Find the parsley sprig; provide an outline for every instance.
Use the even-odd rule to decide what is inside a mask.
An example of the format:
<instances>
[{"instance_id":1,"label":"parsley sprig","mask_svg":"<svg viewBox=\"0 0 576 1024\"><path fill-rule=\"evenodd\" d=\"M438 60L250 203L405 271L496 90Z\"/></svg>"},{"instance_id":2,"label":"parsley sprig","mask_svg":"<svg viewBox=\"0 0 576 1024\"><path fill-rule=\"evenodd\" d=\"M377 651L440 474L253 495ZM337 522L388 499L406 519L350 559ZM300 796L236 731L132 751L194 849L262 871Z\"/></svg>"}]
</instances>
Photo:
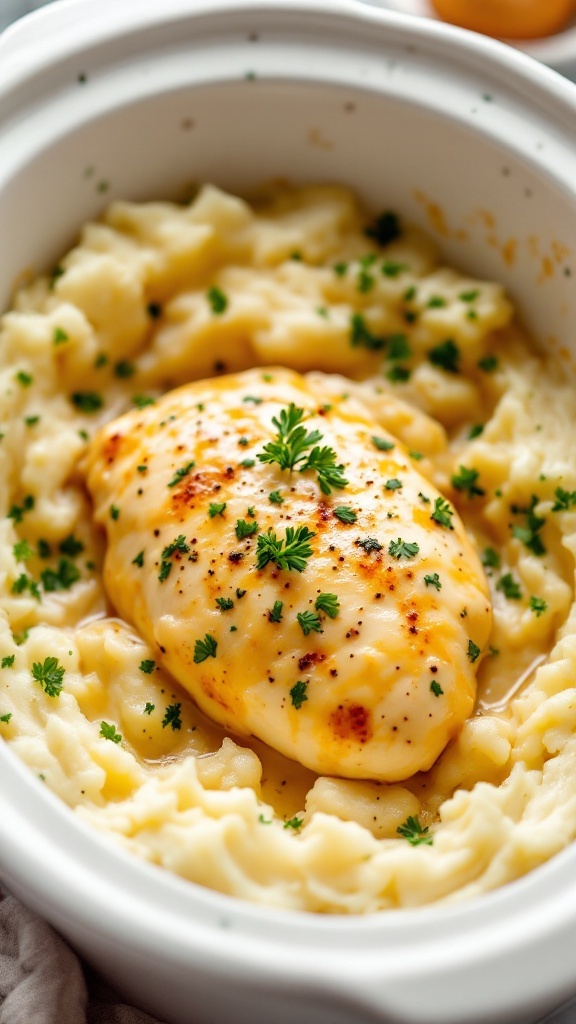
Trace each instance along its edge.
<instances>
[{"instance_id":1,"label":"parsley sprig","mask_svg":"<svg viewBox=\"0 0 576 1024\"><path fill-rule=\"evenodd\" d=\"M408 841L413 846L423 844L428 845L432 845L433 839L429 832L429 826L423 827L417 816L409 816L404 823L397 828L397 833Z\"/></svg>"},{"instance_id":2,"label":"parsley sprig","mask_svg":"<svg viewBox=\"0 0 576 1024\"><path fill-rule=\"evenodd\" d=\"M316 471L319 487L324 494L329 495L333 488L342 489L349 483L344 476L344 466L336 464L337 456L333 449L327 446L319 447L318 442L324 437L319 430L307 431L302 422L305 417L305 411L291 403L287 409L282 409L278 417L273 417L272 422L278 431L276 439L266 444L262 452L257 454L258 461L265 463L277 463L281 470L291 470L298 468L299 473L311 470Z\"/></svg>"},{"instance_id":3,"label":"parsley sprig","mask_svg":"<svg viewBox=\"0 0 576 1024\"><path fill-rule=\"evenodd\" d=\"M35 680L39 682L47 695L51 697L59 697L63 686L64 667L59 665L59 660L55 657L46 657L43 663L33 663L32 670L32 675Z\"/></svg>"},{"instance_id":4,"label":"parsley sprig","mask_svg":"<svg viewBox=\"0 0 576 1024\"><path fill-rule=\"evenodd\" d=\"M257 541L257 568L262 569L270 562L274 563L282 570L294 570L302 573L306 567L308 559L312 556L313 550L308 542L316 535L305 526L296 528L288 527L286 531L285 539L278 538L275 532L271 530L264 534L259 535Z\"/></svg>"}]
</instances>

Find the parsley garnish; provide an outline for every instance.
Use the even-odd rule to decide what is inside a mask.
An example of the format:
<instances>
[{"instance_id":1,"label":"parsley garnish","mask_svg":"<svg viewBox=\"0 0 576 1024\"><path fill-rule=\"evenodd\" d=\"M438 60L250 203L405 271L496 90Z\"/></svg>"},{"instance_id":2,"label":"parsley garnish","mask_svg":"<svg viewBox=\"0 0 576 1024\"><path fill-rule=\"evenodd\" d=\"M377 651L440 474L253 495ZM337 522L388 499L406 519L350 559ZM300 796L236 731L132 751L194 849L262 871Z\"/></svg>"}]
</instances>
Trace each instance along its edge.
<instances>
[{"instance_id":1,"label":"parsley garnish","mask_svg":"<svg viewBox=\"0 0 576 1024\"><path fill-rule=\"evenodd\" d=\"M75 557L83 551L84 551L84 544L76 538L73 534L69 534L59 545L59 549L62 554L72 557Z\"/></svg>"},{"instance_id":2,"label":"parsley garnish","mask_svg":"<svg viewBox=\"0 0 576 1024\"><path fill-rule=\"evenodd\" d=\"M173 542L165 547L162 552L161 559L160 572L158 578L161 583L170 575L172 567L172 562L168 560L176 553L184 554L189 552L190 549L185 540L184 535L179 535Z\"/></svg>"},{"instance_id":3,"label":"parsley garnish","mask_svg":"<svg viewBox=\"0 0 576 1024\"><path fill-rule=\"evenodd\" d=\"M139 670L145 674L151 674L154 670L156 666L154 660L146 659L141 662L139 666Z\"/></svg>"},{"instance_id":4,"label":"parsley garnish","mask_svg":"<svg viewBox=\"0 0 576 1024\"><path fill-rule=\"evenodd\" d=\"M546 611L548 606L546 601L544 599L531 595L530 597L529 604L531 610L535 612L537 617L538 617Z\"/></svg>"},{"instance_id":5,"label":"parsley garnish","mask_svg":"<svg viewBox=\"0 0 576 1024\"><path fill-rule=\"evenodd\" d=\"M394 442L392 442L384 438L381 438L376 436L372 436L371 440L377 449L381 451L388 451L392 450L395 446Z\"/></svg>"},{"instance_id":6,"label":"parsley garnish","mask_svg":"<svg viewBox=\"0 0 576 1024\"><path fill-rule=\"evenodd\" d=\"M255 405L262 404L263 400L261 397L257 397L249 395L246 396L241 400L245 403L251 403Z\"/></svg>"},{"instance_id":7,"label":"parsley garnish","mask_svg":"<svg viewBox=\"0 0 576 1024\"><path fill-rule=\"evenodd\" d=\"M472 440L479 436L483 433L484 429L484 424L474 424L469 428L468 435L468 439Z\"/></svg>"},{"instance_id":8,"label":"parsley garnish","mask_svg":"<svg viewBox=\"0 0 576 1024\"><path fill-rule=\"evenodd\" d=\"M150 716L153 710L154 712L155 709L155 705L149 702L146 702L143 713L144 713Z\"/></svg>"},{"instance_id":9,"label":"parsley garnish","mask_svg":"<svg viewBox=\"0 0 576 1024\"><path fill-rule=\"evenodd\" d=\"M421 844L432 845L433 839L429 832L429 826L422 827L417 816L409 816L404 823L397 828L397 833L407 840L411 845L415 846Z\"/></svg>"},{"instance_id":10,"label":"parsley garnish","mask_svg":"<svg viewBox=\"0 0 576 1024\"><path fill-rule=\"evenodd\" d=\"M481 649L469 638L467 655L470 661L473 663L477 660L481 653Z\"/></svg>"},{"instance_id":11,"label":"parsley garnish","mask_svg":"<svg viewBox=\"0 0 576 1024\"><path fill-rule=\"evenodd\" d=\"M293 818L284 822L284 830L289 828L294 830L298 830L302 826L304 819L300 819L297 817L293 817Z\"/></svg>"},{"instance_id":12,"label":"parsley garnish","mask_svg":"<svg viewBox=\"0 0 576 1024\"><path fill-rule=\"evenodd\" d=\"M410 558L415 556L419 551L419 545L415 542L404 542L400 537L395 541L391 541L388 550L390 555L398 560L402 557Z\"/></svg>"},{"instance_id":13,"label":"parsley garnish","mask_svg":"<svg viewBox=\"0 0 576 1024\"><path fill-rule=\"evenodd\" d=\"M180 481L188 475L195 465L195 461L190 461L184 466L178 469L175 473L172 479L167 486L171 488L175 487Z\"/></svg>"},{"instance_id":14,"label":"parsley garnish","mask_svg":"<svg viewBox=\"0 0 576 1024\"><path fill-rule=\"evenodd\" d=\"M121 379L126 379L134 375L136 371L136 368L134 364L126 360L122 360L115 364L114 368L114 372L117 377Z\"/></svg>"},{"instance_id":15,"label":"parsley garnish","mask_svg":"<svg viewBox=\"0 0 576 1024\"><path fill-rule=\"evenodd\" d=\"M239 518L236 523L235 531L237 539L241 540L252 536L257 533L259 528L257 522L249 522Z\"/></svg>"},{"instance_id":16,"label":"parsley garnish","mask_svg":"<svg viewBox=\"0 0 576 1024\"><path fill-rule=\"evenodd\" d=\"M63 328L56 326L53 332L53 344L57 346L58 345L69 340L69 336Z\"/></svg>"},{"instance_id":17,"label":"parsley garnish","mask_svg":"<svg viewBox=\"0 0 576 1024\"><path fill-rule=\"evenodd\" d=\"M120 508L114 504L112 504L109 509L110 516L112 520L117 521L120 515Z\"/></svg>"},{"instance_id":18,"label":"parsley garnish","mask_svg":"<svg viewBox=\"0 0 576 1024\"><path fill-rule=\"evenodd\" d=\"M301 613L297 613L296 617L304 635L307 636L312 632L322 632L322 627L318 615L313 612L307 611Z\"/></svg>"},{"instance_id":19,"label":"parsley garnish","mask_svg":"<svg viewBox=\"0 0 576 1024\"><path fill-rule=\"evenodd\" d=\"M218 515L222 515L226 508L226 502L221 503L211 502L208 510L210 518L213 518Z\"/></svg>"},{"instance_id":20,"label":"parsley garnish","mask_svg":"<svg viewBox=\"0 0 576 1024\"><path fill-rule=\"evenodd\" d=\"M546 522L545 518L537 516L534 512L534 508L538 503L539 499L536 495L532 495L530 504L527 508L523 508L513 505L511 511L515 514L522 514L526 516L525 526L512 526L512 532L513 536L520 540L524 545L536 555L540 556L546 553L546 549L542 540L539 534Z\"/></svg>"},{"instance_id":21,"label":"parsley garnish","mask_svg":"<svg viewBox=\"0 0 576 1024\"><path fill-rule=\"evenodd\" d=\"M337 595L330 593L322 593L316 598L315 605L315 610L323 612L331 618L335 618L337 615L340 608L340 604Z\"/></svg>"},{"instance_id":22,"label":"parsley garnish","mask_svg":"<svg viewBox=\"0 0 576 1024\"><path fill-rule=\"evenodd\" d=\"M139 394L132 397L132 402L136 408L142 409L148 406L155 404L155 400L152 396L142 395L144 394Z\"/></svg>"},{"instance_id":23,"label":"parsley garnish","mask_svg":"<svg viewBox=\"0 0 576 1024\"><path fill-rule=\"evenodd\" d=\"M16 374L16 379L21 386L25 388L29 387L33 382L33 376L25 371L18 371Z\"/></svg>"},{"instance_id":24,"label":"parsley garnish","mask_svg":"<svg viewBox=\"0 0 576 1024\"><path fill-rule=\"evenodd\" d=\"M434 505L434 510L430 515L430 519L436 522L440 525L450 530L454 529L451 519L454 513L447 500L442 497L436 497Z\"/></svg>"},{"instance_id":25,"label":"parsley garnish","mask_svg":"<svg viewBox=\"0 0 576 1024\"><path fill-rule=\"evenodd\" d=\"M387 372L385 377L393 383L407 382L411 375L411 370L407 367L398 365L394 365Z\"/></svg>"},{"instance_id":26,"label":"parsley garnish","mask_svg":"<svg viewBox=\"0 0 576 1024\"><path fill-rule=\"evenodd\" d=\"M443 689L437 681L433 680L430 684L430 689L433 694L438 697L444 693Z\"/></svg>"},{"instance_id":27,"label":"parsley garnish","mask_svg":"<svg viewBox=\"0 0 576 1024\"><path fill-rule=\"evenodd\" d=\"M251 458L246 458L239 463L240 466L244 468L252 468L255 464L255 460Z\"/></svg>"},{"instance_id":28,"label":"parsley garnish","mask_svg":"<svg viewBox=\"0 0 576 1024\"><path fill-rule=\"evenodd\" d=\"M363 539L359 537L355 542L356 545L363 548L368 555L373 551L378 551L382 550L382 545L376 538L370 537Z\"/></svg>"},{"instance_id":29,"label":"parsley garnish","mask_svg":"<svg viewBox=\"0 0 576 1024\"><path fill-rule=\"evenodd\" d=\"M31 427L37 425L40 421L40 415L33 415L25 417L25 423L27 427Z\"/></svg>"},{"instance_id":30,"label":"parsley garnish","mask_svg":"<svg viewBox=\"0 0 576 1024\"><path fill-rule=\"evenodd\" d=\"M495 371L498 365L498 360L496 356L492 355L487 355L478 360L477 365L480 369L487 373L491 373Z\"/></svg>"},{"instance_id":31,"label":"parsley garnish","mask_svg":"<svg viewBox=\"0 0 576 1024\"><path fill-rule=\"evenodd\" d=\"M576 506L576 491L569 492L561 487L557 487L554 493L556 500L550 511L567 511Z\"/></svg>"},{"instance_id":32,"label":"parsley garnish","mask_svg":"<svg viewBox=\"0 0 576 1024\"><path fill-rule=\"evenodd\" d=\"M485 568L499 568L501 563L500 556L496 550L491 547L486 547L482 553L481 559L482 563Z\"/></svg>"},{"instance_id":33,"label":"parsley garnish","mask_svg":"<svg viewBox=\"0 0 576 1024\"><path fill-rule=\"evenodd\" d=\"M66 558L60 558L57 570L48 568L42 571L40 575L45 592L51 592L67 590L79 579L81 575L79 570L71 561Z\"/></svg>"},{"instance_id":34,"label":"parsley garnish","mask_svg":"<svg viewBox=\"0 0 576 1024\"><path fill-rule=\"evenodd\" d=\"M463 292L458 295L459 300L463 302L468 303L475 301L479 295L479 289L472 290Z\"/></svg>"},{"instance_id":35,"label":"parsley garnish","mask_svg":"<svg viewBox=\"0 0 576 1024\"><path fill-rule=\"evenodd\" d=\"M441 308L445 307L447 303L445 298L441 296L435 295L430 298L427 303L427 308Z\"/></svg>"},{"instance_id":36,"label":"parsley garnish","mask_svg":"<svg viewBox=\"0 0 576 1024\"><path fill-rule=\"evenodd\" d=\"M383 276L391 277L394 278L404 271L408 269L407 265L390 260L385 260L381 266L381 272Z\"/></svg>"},{"instance_id":37,"label":"parsley garnish","mask_svg":"<svg viewBox=\"0 0 576 1024\"><path fill-rule=\"evenodd\" d=\"M46 540L42 538L38 540L37 549L39 558L45 559L50 557L52 552L50 544Z\"/></svg>"},{"instance_id":38,"label":"parsley garnish","mask_svg":"<svg viewBox=\"0 0 576 1024\"><path fill-rule=\"evenodd\" d=\"M37 582L36 584L27 574L23 573L12 583L12 593L21 594L28 590L29 590L32 596L41 601L41 597Z\"/></svg>"},{"instance_id":39,"label":"parsley garnish","mask_svg":"<svg viewBox=\"0 0 576 1024\"><path fill-rule=\"evenodd\" d=\"M385 246L397 238L401 236L401 229L398 217L394 212L388 211L384 211L376 217L374 221L365 229L365 235L373 240L380 246Z\"/></svg>"},{"instance_id":40,"label":"parsley garnish","mask_svg":"<svg viewBox=\"0 0 576 1024\"><path fill-rule=\"evenodd\" d=\"M33 663L32 670L32 675L35 680L39 682L47 695L51 697L55 697L59 696L63 686L64 667L59 665L59 660L55 657L46 657L43 663Z\"/></svg>"},{"instance_id":41,"label":"parsley garnish","mask_svg":"<svg viewBox=\"0 0 576 1024\"><path fill-rule=\"evenodd\" d=\"M195 641L193 661L198 664L204 661L209 657L216 658L217 642L208 632L203 639L198 639Z\"/></svg>"},{"instance_id":42,"label":"parsley garnish","mask_svg":"<svg viewBox=\"0 0 576 1024\"><path fill-rule=\"evenodd\" d=\"M442 586L438 573L432 573L424 576L424 582L427 587L431 586L435 587L438 592Z\"/></svg>"},{"instance_id":43,"label":"parsley garnish","mask_svg":"<svg viewBox=\"0 0 576 1024\"><path fill-rule=\"evenodd\" d=\"M1 663L1 669L8 668L12 668L14 664L15 659L15 655L13 653L12 655L3 657Z\"/></svg>"},{"instance_id":44,"label":"parsley garnish","mask_svg":"<svg viewBox=\"0 0 576 1024\"><path fill-rule=\"evenodd\" d=\"M35 504L35 499L31 494L24 497L21 507L20 505L13 504L7 514L8 518L12 519L15 524L21 522L25 513L32 510Z\"/></svg>"},{"instance_id":45,"label":"parsley garnish","mask_svg":"<svg viewBox=\"0 0 576 1024\"><path fill-rule=\"evenodd\" d=\"M133 564L141 568L142 568L144 563L144 549L138 553L132 561L132 565Z\"/></svg>"},{"instance_id":46,"label":"parsley garnish","mask_svg":"<svg viewBox=\"0 0 576 1024\"><path fill-rule=\"evenodd\" d=\"M162 728L165 728L170 725L173 731L181 730L181 703L179 702L167 706L162 723Z\"/></svg>"},{"instance_id":47,"label":"parsley garnish","mask_svg":"<svg viewBox=\"0 0 576 1024\"><path fill-rule=\"evenodd\" d=\"M6 713L0 716L0 722L8 724L12 717L12 713Z\"/></svg>"},{"instance_id":48,"label":"parsley garnish","mask_svg":"<svg viewBox=\"0 0 576 1024\"><path fill-rule=\"evenodd\" d=\"M285 540L278 539L274 531L270 530L266 533L258 535L257 546L257 568L262 570L269 562L273 562L282 570L294 570L302 573L306 567L307 560L313 555L313 551L308 542L316 535L305 526L295 528L289 526L286 530Z\"/></svg>"},{"instance_id":49,"label":"parsley garnish","mask_svg":"<svg viewBox=\"0 0 576 1024\"><path fill-rule=\"evenodd\" d=\"M304 702L308 700L308 697L306 692L308 687L308 682L300 680L289 691L292 703L292 705L298 710Z\"/></svg>"},{"instance_id":50,"label":"parsley garnish","mask_svg":"<svg viewBox=\"0 0 576 1024\"><path fill-rule=\"evenodd\" d=\"M343 523L352 524L357 521L357 514L348 506L338 506L333 511L334 516Z\"/></svg>"},{"instance_id":51,"label":"parsley garnish","mask_svg":"<svg viewBox=\"0 0 576 1024\"><path fill-rule=\"evenodd\" d=\"M101 720L99 735L103 738L118 744L122 743L122 735L116 730L116 726Z\"/></svg>"},{"instance_id":52,"label":"parsley garnish","mask_svg":"<svg viewBox=\"0 0 576 1024\"><path fill-rule=\"evenodd\" d=\"M268 611L268 618L270 622L281 622L282 616L283 602L277 600L274 604L273 608Z\"/></svg>"},{"instance_id":53,"label":"parsley garnish","mask_svg":"<svg viewBox=\"0 0 576 1024\"><path fill-rule=\"evenodd\" d=\"M276 490L269 493L268 498L270 503L280 505L285 501L281 495L279 490Z\"/></svg>"},{"instance_id":54,"label":"parsley garnish","mask_svg":"<svg viewBox=\"0 0 576 1024\"><path fill-rule=\"evenodd\" d=\"M478 470L460 465L458 474L452 474L451 481L452 485L459 491L466 491L469 498L476 496L482 496L486 493L482 488L478 487L476 482L478 478L479 474Z\"/></svg>"},{"instance_id":55,"label":"parsley garnish","mask_svg":"<svg viewBox=\"0 0 576 1024\"><path fill-rule=\"evenodd\" d=\"M432 364L441 368L448 372L455 373L459 372L460 351L456 343L452 339L448 339L431 349L428 353L428 359Z\"/></svg>"},{"instance_id":56,"label":"parsley garnish","mask_svg":"<svg viewBox=\"0 0 576 1024\"><path fill-rule=\"evenodd\" d=\"M85 392L75 392L70 396L70 400L75 407L80 411L84 413L93 413L101 409L104 403L101 395L94 391L89 391Z\"/></svg>"},{"instance_id":57,"label":"parsley garnish","mask_svg":"<svg viewBox=\"0 0 576 1024\"><path fill-rule=\"evenodd\" d=\"M385 348L386 344L386 337L378 337L371 333L362 314L356 312L352 314L350 321L351 332L350 335L350 343L352 347L356 347L361 346L370 351L379 351Z\"/></svg>"},{"instance_id":58,"label":"parsley garnish","mask_svg":"<svg viewBox=\"0 0 576 1024\"><path fill-rule=\"evenodd\" d=\"M23 539L21 539L15 543L13 547L13 555L17 561L25 561L33 556L33 551L28 542Z\"/></svg>"},{"instance_id":59,"label":"parsley garnish","mask_svg":"<svg viewBox=\"0 0 576 1024\"><path fill-rule=\"evenodd\" d=\"M408 339L405 334L393 334L388 337L388 349L386 355L389 360L399 360L409 358L412 354L409 344Z\"/></svg>"},{"instance_id":60,"label":"parsley garnish","mask_svg":"<svg viewBox=\"0 0 576 1024\"><path fill-rule=\"evenodd\" d=\"M387 480L384 486L386 490L394 491L402 488L402 482L396 478L392 478Z\"/></svg>"},{"instance_id":61,"label":"parsley garnish","mask_svg":"<svg viewBox=\"0 0 576 1024\"><path fill-rule=\"evenodd\" d=\"M302 423L305 415L304 410L291 403L287 409L280 410L279 418L273 417L272 421L278 432L276 440L265 445L263 452L257 455L258 460L264 463L277 463L281 470L299 468L299 473L310 469L316 472L320 488L324 494L330 494L333 488L344 488L348 482L343 474L344 465L336 465L336 453L329 447L320 447L316 444L323 436L317 429L308 433ZM312 448L311 453L305 454L308 448Z\"/></svg>"},{"instance_id":62,"label":"parsley garnish","mask_svg":"<svg viewBox=\"0 0 576 1024\"><path fill-rule=\"evenodd\" d=\"M234 607L234 603L232 599L221 597L216 598L216 603L221 611L224 612L230 610Z\"/></svg>"},{"instance_id":63,"label":"parsley garnish","mask_svg":"<svg viewBox=\"0 0 576 1024\"><path fill-rule=\"evenodd\" d=\"M222 290L216 286L212 286L207 293L207 299L210 305L212 312L216 315L220 315L225 312L228 305L228 299Z\"/></svg>"},{"instance_id":64,"label":"parsley garnish","mask_svg":"<svg viewBox=\"0 0 576 1024\"><path fill-rule=\"evenodd\" d=\"M521 589L518 583L514 579L511 573L507 573L500 579L495 589L502 591L507 599L514 600L518 600L522 598Z\"/></svg>"}]
</instances>

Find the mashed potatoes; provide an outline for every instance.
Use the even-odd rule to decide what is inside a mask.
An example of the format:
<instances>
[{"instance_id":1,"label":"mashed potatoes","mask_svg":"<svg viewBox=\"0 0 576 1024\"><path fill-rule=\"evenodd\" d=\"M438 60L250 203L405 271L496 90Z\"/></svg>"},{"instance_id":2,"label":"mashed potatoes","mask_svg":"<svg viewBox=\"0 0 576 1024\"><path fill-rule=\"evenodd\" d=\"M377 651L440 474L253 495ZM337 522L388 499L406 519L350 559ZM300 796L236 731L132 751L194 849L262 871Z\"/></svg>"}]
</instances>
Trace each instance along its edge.
<instances>
[{"instance_id":1,"label":"mashed potatoes","mask_svg":"<svg viewBox=\"0 0 576 1024\"><path fill-rule=\"evenodd\" d=\"M468 897L509 881L549 858L576 836L576 627L573 554L576 543L576 465L570 441L575 425L572 387L553 364L532 353L501 288L442 267L432 242L387 212L370 221L341 188L270 189L254 206L206 186L190 205L114 203L51 274L20 291L1 328L3 518L1 524L0 733L20 758L81 817L140 856L196 882L253 901L302 910L354 913ZM289 435L281 426L291 408L303 410L298 425L314 437L292 470L277 459L257 458ZM282 561L290 530L300 534L302 567ZM333 456L309 460L314 446L329 448ZM387 571L395 581L382 600Z\"/></svg>"}]
</instances>

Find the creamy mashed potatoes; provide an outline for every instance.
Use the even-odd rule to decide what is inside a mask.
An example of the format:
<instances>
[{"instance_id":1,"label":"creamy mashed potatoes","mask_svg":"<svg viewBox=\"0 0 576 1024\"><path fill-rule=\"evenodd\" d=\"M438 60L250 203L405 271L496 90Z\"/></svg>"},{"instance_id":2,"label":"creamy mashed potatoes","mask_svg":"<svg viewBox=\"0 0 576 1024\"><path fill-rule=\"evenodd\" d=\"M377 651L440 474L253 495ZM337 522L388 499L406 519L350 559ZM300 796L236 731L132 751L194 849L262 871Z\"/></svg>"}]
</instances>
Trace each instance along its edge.
<instances>
[{"instance_id":1,"label":"creamy mashed potatoes","mask_svg":"<svg viewBox=\"0 0 576 1024\"><path fill-rule=\"evenodd\" d=\"M576 628L573 555L576 543L576 460L569 443L574 428L573 387L553 364L532 352L499 285L467 278L440 265L433 243L386 212L371 220L342 188L269 189L253 206L206 186L190 205L114 203L53 272L19 292L1 327L2 477L0 666L0 734L22 760L81 817L143 857L198 883L250 900L303 910L357 913L471 896L512 880L553 855L576 835Z\"/></svg>"}]
</instances>

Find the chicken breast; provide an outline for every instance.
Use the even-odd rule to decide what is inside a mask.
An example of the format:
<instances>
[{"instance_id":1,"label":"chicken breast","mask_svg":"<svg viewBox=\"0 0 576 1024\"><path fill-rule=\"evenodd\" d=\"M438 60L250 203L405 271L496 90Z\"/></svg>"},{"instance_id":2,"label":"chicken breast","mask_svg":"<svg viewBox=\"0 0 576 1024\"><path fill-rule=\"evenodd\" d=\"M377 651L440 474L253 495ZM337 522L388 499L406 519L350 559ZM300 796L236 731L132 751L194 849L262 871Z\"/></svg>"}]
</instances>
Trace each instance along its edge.
<instances>
[{"instance_id":1,"label":"chicken breast","mask_svg":"<svg viewBox=\"0 0 576 1024\"><path fill-rule=\"evenodd\" d=\"M101 429L90 444L84 470L98 521L106 529L105 585L118 614L133 623L156 651L158 659L210 717L238 736L254 735L282 753L321 774L396 782L430 767L473 710L476 671L491 628L491 610L484 573L457 513L418 470L408 451L355 403L353 411L323 394L320 386L289 370L250 371L194 383L171 392L151 406L127 414Z\"/></svg>"}]
</instances>

